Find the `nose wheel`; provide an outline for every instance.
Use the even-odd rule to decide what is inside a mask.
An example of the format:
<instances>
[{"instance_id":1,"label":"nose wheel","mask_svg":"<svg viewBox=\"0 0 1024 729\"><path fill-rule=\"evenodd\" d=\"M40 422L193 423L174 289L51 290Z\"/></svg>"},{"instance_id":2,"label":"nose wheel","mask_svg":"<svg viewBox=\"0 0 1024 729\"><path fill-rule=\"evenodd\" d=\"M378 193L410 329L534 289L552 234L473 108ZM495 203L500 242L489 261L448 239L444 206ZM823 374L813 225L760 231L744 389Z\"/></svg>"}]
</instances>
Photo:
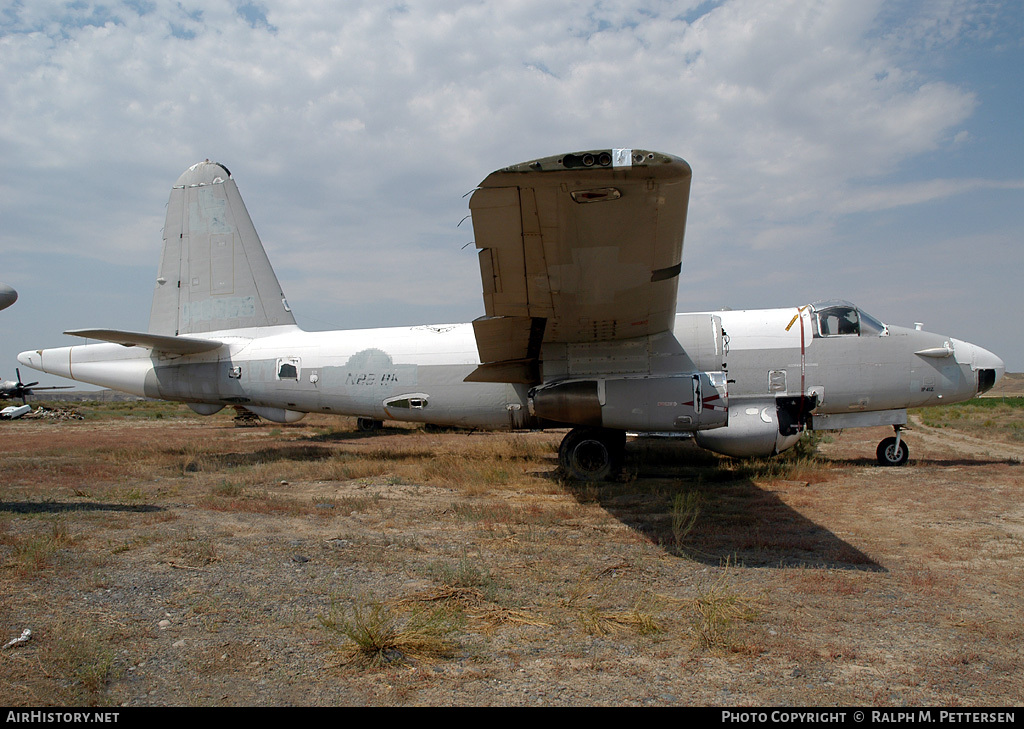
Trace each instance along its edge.
<instances>
[{"instance_id":1,"label":"nose wheel","mask_svg":"<svg viewBox=\"0 0 1024 729\"><path fill-rule=\"evenodd\" d=\"M900 426L894 426L896 436L883 439L879 444L876 451L877 460L879 465L884 466L901 466L907 463L909 456L909 450L907 444L901 440L901 430Z\"/></svg>"},{"instance_id":2,"label":"nose wheel","mask_svg":"<svg viewBox=\"0 0 1024 729\"><path fill-rule=\"evenodd\" d=\"M603 481L618 475L624 463L625 431L594 428L577 428L572 430L564 437L559 449L559 462L562 472L570 478L583 481Z\"/></svg>"}]
</instances>

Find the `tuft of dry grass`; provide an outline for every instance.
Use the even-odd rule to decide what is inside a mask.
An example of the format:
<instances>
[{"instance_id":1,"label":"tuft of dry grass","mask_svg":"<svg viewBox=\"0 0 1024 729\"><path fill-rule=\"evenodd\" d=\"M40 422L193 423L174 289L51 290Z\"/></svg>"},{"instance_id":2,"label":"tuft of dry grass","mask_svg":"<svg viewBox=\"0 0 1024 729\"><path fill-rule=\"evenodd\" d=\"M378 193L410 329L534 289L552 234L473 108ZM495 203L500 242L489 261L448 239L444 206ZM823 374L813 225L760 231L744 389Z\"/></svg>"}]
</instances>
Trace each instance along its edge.
<instances>
[{"instance_id":1,"label":"tuft of dry grass","mask_svg":"<svg viewBox=\"0 0 1024 729\"><path fill-rule=\"evenodd\" d=\"M671 514L671 522L673 538L677 550L681 549L683 543L694 527L700 514L703 498L702 493L694 489L675 494Z\"/></svg>"},{"instance_id":2,"label":"tuft of dry grass","mask_svg":"<svg viewBox=\"0 0 1024 729\"><path fill-rule=\"evenodd\" d=\"M592 635L603 636L632 632L644 636L652 635L663 631L659 619L647 608L639 603L626 610L618 610L596 607L589 607L582 609L578 616L585 632Z\"/></svg>"},{"instance_id":3,"label":"tuft of dry grass","mask_svg":"<svg viewBox=\"0 0 1024 729\"><path fill-rule=\"evenodd\" d=\"M452 612L446 607L432 610L416 609L404 614L380 601L353 600L349 606L334 606L328 615L320 618L320 622L329 632L348 640L341 648L346 661L372 667L377 667L450 657L458 646L451 636L457 631Z\"/></svg>"},{"instance_id":4,"label":"tuft of dry grass","mask_svg":"<svg viewBox=\"0 0 1024 729\"><path fill-rule=\"evenodd\" d=\"M41 647L41 659L47 670L68 679L62 688L64 705L104 705L107 701L107 691L111 682L118 676L114 637L106 627L77 617L69 617L58 622L50 634L35 639Z\"/></svg>"},{"instance_id":5,"label":"tuft of dry grass","mask_svg":"<svg viewBox=\"0 0 1024 729\"><path fill-rule=\"evenodd\" d=\"M9 543L13 542L13 561L19 574L26 575L49 566L55 558L58 551L73 544L73 540L68 533L65 520L56 519L49 522L49 528L40 533L31 534L21 537L9 537L3 541Z\"/></svg>"},{"instance_id":6,"label":"tuft of dry grass","mask_svg":"<svg viewBox=\"0 0 1024 729\"><path fill-rule=\"evenodd\" d=\"M737 639L737 634L740 624L753 620L757 613L754 600L736 591L729 582L728 564L720 577L709 586L698 591L698 595L692 602L691 633L697 646L701 649L731 651L741 647Z\"/></svg>"}]
</instances>

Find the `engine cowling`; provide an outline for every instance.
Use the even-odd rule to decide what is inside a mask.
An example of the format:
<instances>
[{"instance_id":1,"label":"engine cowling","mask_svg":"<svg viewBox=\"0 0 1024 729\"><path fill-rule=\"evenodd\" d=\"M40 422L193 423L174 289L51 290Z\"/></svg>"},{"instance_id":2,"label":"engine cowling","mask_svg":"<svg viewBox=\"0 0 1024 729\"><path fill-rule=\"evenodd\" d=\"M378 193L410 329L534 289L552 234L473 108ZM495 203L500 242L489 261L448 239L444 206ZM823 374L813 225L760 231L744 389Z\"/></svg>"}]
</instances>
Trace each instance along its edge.
<instances>
[{"instance_id":1,"label":"engine cowling","mask_svg":"<svg viewBox=\"0 0 1024 729\"><path fill-rule=\"evenodd\" d=\"M801 432L791 426L787 414L783 413L780 424L780 407L775 399L760 401L747 401L730 403L728 417L728 427L709 431L698 431L695 435L696 443L703 448L728 456L741 457L771 456L782 452L794 446L800 437Z\"/></svg>"},{"instance_id":2,"label":"engine cowling","mask_svg":"<svg viewBox=\"0 0 1024 729\"><path fill-rule=\"evenodd\" d=\"M675 431L688 432L712 428L721 428L728 423L728 398L725 372L693 372L669 376L602 378L565 380L536 388L530 395L531 413L535 416L553 422L610 429L643 432Z\"/></svg>"}]
</instances>

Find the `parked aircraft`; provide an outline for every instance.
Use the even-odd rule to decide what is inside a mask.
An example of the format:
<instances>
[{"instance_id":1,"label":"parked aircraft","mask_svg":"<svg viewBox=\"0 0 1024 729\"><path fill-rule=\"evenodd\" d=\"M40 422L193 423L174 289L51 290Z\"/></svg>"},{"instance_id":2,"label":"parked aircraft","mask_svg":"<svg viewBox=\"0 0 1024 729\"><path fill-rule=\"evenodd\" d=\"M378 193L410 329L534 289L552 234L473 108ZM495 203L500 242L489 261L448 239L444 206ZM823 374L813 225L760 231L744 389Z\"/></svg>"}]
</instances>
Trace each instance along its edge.
<instances>
[{"instance_id":1,"label":"parked aircraft","mask_svg":"<svg viewBox=\"0 0 1024 729\"><path fill-rule=\"evenodd\" d=\"M0 310L4 309L14 304L18 297L17 293L13 288L6 284L0 283Z\"/></svg>"},{"instance_id":2,"label":"parked aircraft","mask_svg":"<svg viewBox=\"0 0 1024 729\"><path fill-rule=\"evenodd\" d=\"M45 372L149 397L187 402L195 412L211 415L227 405L240 406L274 422L294 422L310 411L359 416L363 425L386 419L480 428L570 427L558 453L562 469L575 478L602 480L621 468L627 431L691 434L701 447L732 456L768 456L792 448L804 430L891 425L896 434L878 444L877 461L888 466L906 463L909 451L901 436L908 408L964 401L992 387L1005 370L1002 360L981 347L943 335L886 325L847 301L830 301L778 309L675 313L691 175L690 166L679 157L636 149L608 149L547 157L497 170L480 183L470 202L487 314L472 323L309 333L299 329L228 169L208 160L188 168L172 187L148 331L84 329L65 332L102 343L22 352L18 361Z\"/></svg>"},{"instance_id":3,"label":"parked aircraft","mask_svg":"<svg viewBox=\"0 0 1024 729\"><path fill-rule=\"evenodd\" d=\"M25 405L28 396L33 394L37 391L63 389L72 389L73 386L56 386L36 387L39 382L23 383L20 374L20 369L16 368L17 381L8 380L0 381L0 400L16 398L21 398Z\"/></svg>"}]
</instances>

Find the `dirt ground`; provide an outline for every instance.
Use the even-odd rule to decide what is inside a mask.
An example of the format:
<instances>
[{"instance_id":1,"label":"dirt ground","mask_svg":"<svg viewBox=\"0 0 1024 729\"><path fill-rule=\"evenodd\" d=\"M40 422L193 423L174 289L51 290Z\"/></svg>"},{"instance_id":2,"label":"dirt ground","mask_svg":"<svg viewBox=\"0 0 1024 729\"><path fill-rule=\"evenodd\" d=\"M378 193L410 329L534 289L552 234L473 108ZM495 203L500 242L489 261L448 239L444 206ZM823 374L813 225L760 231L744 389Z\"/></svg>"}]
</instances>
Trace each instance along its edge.
<instances>
[{"instance_id":1,"label":"dirt ground","mask_svg":"<svg viewBox=\"0 0 1024 729\"><path fill-rule=\"evenodd\" d=\"M1018 706L1024 703L1024 593L1024 445L920 426L907 435L912 463L904 468L876 468L873 452L888 429L845 431L820 444L815 458L749 465L706 456L687 443L631 442L624 480L598 488L558 479L555 450L562 433L438 433L396 428L364 435L341 420L313 417L293 426L234 427L230 417L173 417L4 422L0 496L0 643L32 631L29 639L0 651L0 705L318 705L658 705L742 705ZM393 633L397 640L376 653L356 650L358 631Z\"/></svg>"}]
</instances>

